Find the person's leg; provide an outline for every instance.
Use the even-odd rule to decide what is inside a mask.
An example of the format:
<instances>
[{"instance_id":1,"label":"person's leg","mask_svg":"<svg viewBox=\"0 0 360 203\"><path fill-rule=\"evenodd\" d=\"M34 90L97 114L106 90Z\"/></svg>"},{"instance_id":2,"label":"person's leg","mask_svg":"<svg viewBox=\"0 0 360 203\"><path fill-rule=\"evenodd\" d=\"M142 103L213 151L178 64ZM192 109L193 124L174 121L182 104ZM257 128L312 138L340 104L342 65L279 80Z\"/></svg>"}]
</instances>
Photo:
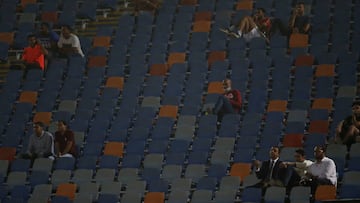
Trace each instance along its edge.
<instances>
[{"instance_id":1,"label":"person's leg","mask_svg":"<svg viewBox=\"0 0 360 203\"><path fill-rule=\"evenodd\" d=\"M62 155L59 157L62 157L73 158L72 154L68 153Z\"/></svg>"},{"instance_id":2,"label":"person's leg","mask_svg":"<svg viewBox=\"0 0 360 203\"><path fill-rule=\"evenodd\" d=\"M241 21L239 27L239 31L244 34L250 32L255 26L256 28L256 25L252 18L249 16L245 16Z\"/></svg>"},{"instance_id":3,"label":"person's leg","mask_svg":"<svg viewBox=\"0 0 360 203\"><path fill-rule=\"evenodd\" d=\"M219 114L217 113L222 112L224 114L231 113L235 113L235 111L232 106L229 100L224 95L220 95L218 98L214 108L213 111L214 114Z\"/></svg>"},{"instance_id":4,"label":"person's leg","mask_svg":"<svg viewBox=\"0 0 360 203\"><path fill-rule=\"evenodd\" d=\"M219 97L218 97L214 107L213 109L213 113L216 114L218 114L222 108L223 104L223 95L219 95Z\"/></svg>"},{"instance_id":5,"label":"person's leg","mask_svg":"<svg viewBox=\"0 0 360 203\"><path fill-rule=\"evenodd\" d=\"M355 142L355 138L359 133L359 131L357 127L353 125L352 124L349 128L342 141L343 141L343 144L347 144L348 146L354 143Z\"/></svg>"}]
</instances>

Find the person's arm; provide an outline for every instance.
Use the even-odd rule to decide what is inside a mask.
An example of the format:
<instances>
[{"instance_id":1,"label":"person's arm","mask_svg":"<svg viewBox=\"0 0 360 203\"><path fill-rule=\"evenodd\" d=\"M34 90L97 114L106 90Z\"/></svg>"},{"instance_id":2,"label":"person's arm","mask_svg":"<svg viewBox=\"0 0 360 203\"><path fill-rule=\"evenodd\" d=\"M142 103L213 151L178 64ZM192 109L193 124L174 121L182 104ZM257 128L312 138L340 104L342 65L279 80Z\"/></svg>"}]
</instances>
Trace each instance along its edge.
<instances>
[{"instance_id":1,"label":"person's arm","mask_svg":"<svg viewBox=\"0 0 360 203\"><path fill-rule=\"evenodd\" d=\"M296 8L294 9L293 10L293 11L289 21L289 25L288 25L291 32L295 31L294 30L295 21L297 16L297 12Z\"/></svg>"},{"instance_id":2,"label":"person's arm","mask_svg":"<svg viewBox=\"0 0 360 203\"><path fill-rule=\"evenodd\" d=\"M233 97L231 100L230 98L230 102L232 106L240 109L242 105L242 99L240 91L236 90L234 90L232 91Z\"/></svg>"},{"instance_id":3,"label":"person's arm","mask_svg":"<svg viewBox=\"0 0 360 203\"><path fill-rule=\"evenodd\" d=\"M60 36L60 37L57 43L58 48L60 48L60 50L63 46L63 37Z\"/></svg>"},{"instance_id":4,"label":"person's arm","mask_svg":"<svg viewBox=\"0 0 360 203\"><path fill-rule=\"evenodd\" d=\"M264 168L264 164L260 164L262 163L258 160L255 160L254 163L255 169L255 173L257 177L258 178L263 180L264 178L265 180L265 175L264 170L265 172Z\"/></svg>"},{"instance_id":5,"label":"person's arm","mask_svg":"<svg viewBox=\"0 0 360 203\"><path fill-rule=\"evenodd\" d=\"M21 60L25 63L27 63L28 59L28 49L25 47L23 50L22 56Z\"/></svg>"},{"instance_id":6,"label":"person's arm","mask_svg":"<svg viewBox=\"0 0 360 203\"><path fill-rule=\"evenodd\" d=\"M79 53L79 49L81 49L81 46L79 38L75 35L73 35L72 49L73 53Z\"/></svg>"},{"instance_id":7,"label":"person's arm","mask_svg":"<svg viewBox=\"0 0 360 203\"><path fill-rule=\"evenodd\" d=\"M34 144L33 143L33 136L30 136L28 146L26 153L30 155L32 154Z\"/></svg>"},{"instance_id":8,"label":"person's arm","mask_svg":"<svg viewBox=\"0 0 360 203\"><path fill-rule=\"evenodd\" d=\"M56 141L55 142L55 146L54 144L55 148L55 154L59 156L61 155L59 143Z\"/></svg>"},{"instance_id":9,"label":"person's arm","mask_svg":"<svg viewBox=\"0 0 360 203\"><path fill-rule=\"evenodd\" d=\"M48 55L48 50L44 47L40 41L41 40L37 40L37 45L40 47L41 51L44 55Z\"/></svg>"},{"instance_id":10,"label":"person's arm","mask_svg":"<svg viewBox=\"0 0 360 203\"><path fill-rule=\"evenodd\" d=\"M307 23L305 24L303 30L304 28L304 33L308 33L310 29L310 23Z\"/></svg>"},{"instance_id":11,"label":"person's arm","mask_svg":"<svg viewBox=\"0 0 360 203\"><path fill-rule=\"evenodd\" d=\"M66 146L63 152L60 152L60 156L61 155L69 153L72 147L73 143L72 141L67 141Z\"/></svg>"},{"instance_id":12,"label":"person's arm","mask_svg":"<svg viewBox=\"0 0 360 203\"><path fill-rule=\"evenodd\" d=\"M360 118L357 118L357 117L354 113L352 117L353 121L352 119L353 123L353 125L357 128L359 129L360 127Z\"/></svg>"},{"instance_id":13,"label":"person's arm","mask_svg":"<svg viewBox=\"0 0 360 203\"><path fill-rule=\"evenodd\" d=\"M54 142L52 135L49 133L47 133L45 132L44 136L47 136L46 145L43 147L45 147L44 150L44 154L53 154Z\"/></svg>"}]
</instances>

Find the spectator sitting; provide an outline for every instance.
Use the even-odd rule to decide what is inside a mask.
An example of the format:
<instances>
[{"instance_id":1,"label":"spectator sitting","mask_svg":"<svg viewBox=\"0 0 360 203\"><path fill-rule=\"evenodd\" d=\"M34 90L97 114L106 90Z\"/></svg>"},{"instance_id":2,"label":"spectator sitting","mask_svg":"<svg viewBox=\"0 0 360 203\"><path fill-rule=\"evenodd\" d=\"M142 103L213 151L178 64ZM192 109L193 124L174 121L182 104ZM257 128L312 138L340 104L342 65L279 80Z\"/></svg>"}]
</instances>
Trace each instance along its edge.
<instances>
[{"instance_id":1,"label":"spectator sitting","mask_svg":"<svg viewBox=\"0 0 360 203\"><path fill-rule=\"evenodd\" d=\"M246 16L242 18L239 24L235 27L233 26L229 28L231 29L219 29L222 31L234 37L238 38L243 37L248 43L252 39L256 37L263 37L265 38L267 42L269 42L266 36L261 31L254 20L253 17L249 16Z\"/></svg>"},{"instance_id":2,"label":"spectator sitting","mask_svg":"<svg viewBox=\"0 0 360 203\"><path fill-rule=\"evenodd\" d=\"M287 168L288 173L287 174L287 178L286 182L289 189L290 189L294 186L296 186L300 185L300 181L304 178L308 168L313 162L310 160L305 159L305 151L302 149L297 149L294 156L296 161L292 162L283 162L281 167Z\"/></svg>"},{"instance_id":3,"label":"spectator sitting","mask_svg":"<svg viewBox=\"0 0 360 203\"><path fill-rule=\"evenodd\" d=\"M225 92L224 94L219 96L217 100L213 109L208 109L208 113L212 113L218 115L220 121L224 114L235 113L239 113L242 106L242 99L240 91L232 88L230 79L225 79L223 82L223 87Z\"/></svg>"},{"instance_id":4,"label":"spectator sitting","mask_svg":"<svg viewBox=\"0 0 360 203\"><path fill-rule=\"evenodd\" d=\"M135 5L134 8L136 16L142 10L154 12L159 8L162 1L158 0L135 0L134 3Z\"/></svg>"},{"instance_id":5,"label":"spectator sitting","mask_svg":"<svg viewBox=\"0 0 360 203\"><path fill-rule=\"evenodd\" d=\"M44 22L42 23L41 23L39 32L37 35L37 37L43 46L43 47L47 49L48 53L48 54L46 57L47 60L49 60L53 57L57 50L57 43L59 39L59 35L51 29L49 24ZM44 62L47 63L47 61Z\"/></svg>"},{"instance_id":6,"label":"spectator sitting","mask_svg":"<svg viewBox=\"0 0 360 203\"><path fill-rule=\"evenodd\" d=\"M269 39L270 35L270 34L272 26L272 22L270 18L266 16L266 12L264 8L257 8L254 16L253 17L254 21L261 32L265 34Z\"/></svg>"},{"instance_id":7,"label":"spectator sitting","mask_svg":"<svg viewBox=\"0 0 360 203\"><path fill-rule=\"evenodd\" d=\"M297 33L304 34L308 34L310 30L310 23L309 16L305 15L305 5L303 2L299 2L293 10L292 15L290 18L289 23L289 27L290 33Z\"/></svg>"},{"instance_id":8,"label":"spectator sitting","mask_svg":"<svg viewBox=\"0 0 360 203\"><path fill-rule=\"evenodd\" d=\"M76 157L76 149L75 145L74 134L68 127L66 122L61 120L62 121L58 121L58 129L55 133L55 150L57 157Z\"/></svg>"},{"instance_id":9,"label":"spectator sitting","mask_svg":"<svg viewBox=\"0 0 360 203\"><path fill-rule=\"evenodd\" d=\"M72 55L79 55L82 57L84 57L84 55L81 49L81 46L79 38L74 34L73 35L72 30L70 26L64 25L61 29L61 34L58 43L57 43L59 50L60 57L68 57Z\"/></svg>"},{"instance_id":10,"label":"spectator sitting","mask_svg":"<svg viewBox=\"0 0 360 203\"><path fill-rule=\"evenodd\" d=\"M302 182L303 183L310 185L311 187L312 194L314 194L318 185L332 185L336 186L337 184L337 177L336 166L333 160L325 156L325 147L321 146L316 146L314 149L315 162L313 164L309 166L306 174L306 178L303 179Z\"/></svg>"},{"instance_id":11,"label":"spectator sitting","mask_svg":"<svg viewBox=\"0 0 360 203\"><path fill-rule=\"evenodd\" d=\"M261 163L259 160L255 160L254 163L255 168L256 172L256 176L262 180L254 186L256 187L260 187L265 188L269 186L283 186L285 185L285 181L286 169L283 167L279 167L282 165L282 161L279 159L279 155L280 151L279 147L274 146L272 146L269 152L270 159Z\"/></svg>"},{"instance_id":12,"label":"spectator sitting","mask_svg":"<svg viewBox=\"0 0 360 203\"><path fill-rule=\"evenodd\" d=\"M51 133L46 131L44 131L44 124L40 122L35 122L33 128L34 126L34 133L30 136L28 146L28 148L25 154L22 154L22 158L34 160L41 157L46 158L52 158L53 154L53 137Z\"/></svg>"},{"instance_id":13,"label":"spectator sitting","mask_svg":"<svg viewBox=\"0 0 360 203\"><path fill-rule=\"evenodd\" d=\"M29 46L24 48L23 54L22 56L22 60L24 63L25 67L25 71L29 70L30 69L39 69L44 70L45 68L45 57L48 53L48 52L42 45L35 35L31 34L29 35L28 36L28 40Z\"/></svg>"},{"instance_id":14,"label":"spectator sitting","mask_svg":"<svg viewBox=\"0 0 360 203\"><path fill-rule=\"evenodd\" d=\"M356 138L360 135L360 101L355 101L352 106L352 115L351 115L347 117L339 123L336 129L336 135L335 142L345 144L350 148L351 145L356 142Z\"/></svg>"}]
</instances>

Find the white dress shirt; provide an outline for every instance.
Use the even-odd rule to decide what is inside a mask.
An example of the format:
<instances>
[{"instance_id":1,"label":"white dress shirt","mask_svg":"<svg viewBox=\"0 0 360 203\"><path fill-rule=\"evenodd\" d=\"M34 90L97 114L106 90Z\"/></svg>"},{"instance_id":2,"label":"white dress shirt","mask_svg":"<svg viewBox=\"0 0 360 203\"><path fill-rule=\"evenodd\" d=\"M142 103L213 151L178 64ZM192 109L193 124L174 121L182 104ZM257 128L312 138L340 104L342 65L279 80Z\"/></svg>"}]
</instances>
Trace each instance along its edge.
<instances>
[{"instance_id":1,"label":"white dress shirt","mask_svg":"<svg viewBox=\"0 0 360 203\"><path fill-rule=\"evenodd\" d=\"M338 184L337 183L337 177L336 166L333 160L327 157L325 157L320 161L316 161L311 165L308 168L308 172L309 172L313 175L319 177L317 178L328 179L334 185Z\"/></svg>"}]
</instances>

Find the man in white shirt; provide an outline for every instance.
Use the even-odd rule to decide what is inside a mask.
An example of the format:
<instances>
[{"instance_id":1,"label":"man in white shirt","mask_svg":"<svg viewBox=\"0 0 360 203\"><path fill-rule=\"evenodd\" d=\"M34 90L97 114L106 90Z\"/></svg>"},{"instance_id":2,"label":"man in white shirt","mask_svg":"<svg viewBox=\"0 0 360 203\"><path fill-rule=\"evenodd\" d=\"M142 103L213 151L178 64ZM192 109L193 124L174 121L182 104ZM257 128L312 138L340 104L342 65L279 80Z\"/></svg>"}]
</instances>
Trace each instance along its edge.
<instances>
[{"instance_id":1,"label":"man in white shirt","mask_svg":"<svg viewBox=\"0 0 360 203\"><path fill-rule=\"evenodd\" d=\"M288 171L287 176L287 180L285 181L289 189L290 189L294 186L300 185L300 181L304 178L309 166L313 164L312 160L307 160L305 157L305 151L302 149L297 149L294 156L295 160L294 162L283 162L283 164L281 167L287 168Z\"/></svg>"},{"instance_id":2,"label":"man in white shirt","mask_svg":"<svg viewBox=\"0 0 360 203\"><path fill-rule=\"evenodd\" d=\"M318 185L332 185L336 186L337 184L337 177L336 166L333 160L325 156L325 147L321 146L316 146L314 149L315 162L311 165L310 165L306 174L306 176L312 188L312 192L314 193Z\"/></svg>"},{"instance_id":3,"label":"man in white shirt","mask_svg":"<svg viewBox=\"0 0 360 203\"><path fill-rule=\"evenodd\" d=\"M33 127L34 131L32 135L30 136L28 146L26 153L21 155L21 158L34 160L37 158L50 158L54 155L54 151L53 136L51 133L44 130L44 124L41 122L36 122Z\"/></svg>"},{"instance_id":4,"label":"man in white shirt","mask_svg":"<svg viewBox=\"0 0 360 203\"><path fill-rule=\"evenodd\" d=\"M79 55L82 57L84 57L84 55L81 49L81 46L79 38L74 34L73 35L72 30L70 26L64 25L61 29L61 34L59 40L57 44L59 49L60 55L61 56L65 56L65 57L73 55Z\"/></svg>"}]
</instances>

